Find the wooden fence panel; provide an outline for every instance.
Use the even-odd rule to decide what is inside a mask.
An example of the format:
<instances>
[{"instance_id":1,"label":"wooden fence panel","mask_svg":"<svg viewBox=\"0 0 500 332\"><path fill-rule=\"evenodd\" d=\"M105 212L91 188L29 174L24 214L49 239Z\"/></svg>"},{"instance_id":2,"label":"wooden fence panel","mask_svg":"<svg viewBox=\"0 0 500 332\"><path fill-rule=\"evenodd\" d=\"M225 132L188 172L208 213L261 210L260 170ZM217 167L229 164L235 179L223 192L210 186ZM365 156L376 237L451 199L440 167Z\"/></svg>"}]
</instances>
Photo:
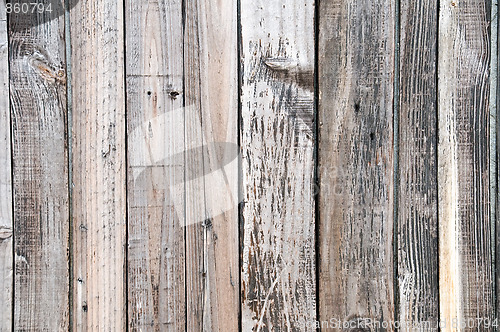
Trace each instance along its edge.
<instances>
[{"instance_id":1,"label":"wooden fence panel","mask_svg":"<svg viewBox=\"0 0 500 332\"><path fill-rule=\"evenodd\" d=\"M9 93L8 39L7 22L7 16L4 2L0 2L0 309L0 331L8 331L12 328L13 264L13 235L12 200L11 147L11 135L10 116Z\"/></svg>"},{"instance_id":2,"label":"wooden fence panel","mask_svg":"<svg viewBox=\"0 0 500 332\"><path fill-rule=\"evenodd\" d=\"M126 56L128 159L128 310L130 331L181 331L185 329L185 280L184 209L185 191L177 186L183 185L185 176L183 152L184 148L183 69L183 48L182 1L145 1L126 1Z\"/></svg>"},{"instance_id":3,"label":"wooden fence panel","mask_svg":"<svg viewBox=\"0 0 500 332\"><path fill-rule=\"evenodd\" d=\"M230 0L213 1L209 0L185 1L184 60L185 84L185 134L186 148L185 152L186 172L186 271L187 331L238 331L239 283L238 272L239 254L238 231L238 127L237 26L237 2Z\"/></svg>"},{"instance_id":4,"label":"wooden fence panel","mask_svg":"<svg viewBox=\"0 0 500 332\"><path fill-rule=\"evenodd\" d=\"M320 250L319 285L319 319L324 322L332 318L360 327L356 321L360 318L368 318L382 322L394 320L393 270L393 125L393 99L395 36L395 1L337 1L320 1L319 44L319 167L320 184L319 207L319 246ZM394 331L390 326L386 331Z\"/></svg>"},{"instance_id":5,"label":"wooden fence panel","mask_svg":"<svg viewBox=\"0 0 500 332\"><path fill-rule=\"evenodd\" d=\"M398 320L402 323L399 331L437 331L439 316L438 243L437 196L437 64L437 2L432 0L400 3L400 57L399 66L400 70L399 91L399 167L397 225L397 249L398 299Z\"/></svg>"},{"instance_id":6,"label":"wooden fence panel","mask_svg":"<svg viewBox=\"0 0 500 332\"><path fill-rule=\"evenodd\" d=\"M73 145L72 161L73 173L73 273L74 277L73 312L73 329L77 331L97 330L122 331L126 330L126 213L126 168L124 58L124 42L123 1L102 1L80 0L70 12L71 30L72 94L73 119L72 123Z\"/></svg>"},{"instance_id":7,"label":"wooden fence panel","mask_svg":"<svg viewBox=\"0 0 500 332\"><path fill-rule=\"evenodd\" d=\"M303 0L285 2L277 1L266 2L243 0L241 4L241 23L242 89L241 93L242 121L241 128L243 205L242 209L243 247L241 273L242 331L279 331L292 330L313 331L316 316L315 219L314 188L315 116L314 107L314 21L315 1Z\"/></svg>"},{"instance_id":8,"label":"wooden fence panel","mask_svg":"<svg viewBox=\"0 0 500 332\"><path fill-rule=\"evenodd\" d=\"M69 323L69 259L68 255L69 215L66 92L64 18L47 20L47 14L27 15L21 13L9 15L9 49L12 137L15 267L15 314L14 329L20 331L67 330Z\"/></svg>"},{"instance_id":9,"label":"wooden fence panel","mask_svg":"<svg viewBox=\"0 0 500 332\"><path fill-rule=\"evenodd\" d=\"M439 81L438 107L439 111L438 179L439 187L439 247L440 301L441 319L448 324L443 331L454 331L452 323L455 319L460 324L467 323L470 318L474 324L473 328L466 326L461 331L486 331L494 329L478 325L478 318L494 320L494 290L492 229L489 214L489 92L490 40L490 1L465 0L440 3L439 34L439 55L438 59Z\"/></svg>"}]
</instances>

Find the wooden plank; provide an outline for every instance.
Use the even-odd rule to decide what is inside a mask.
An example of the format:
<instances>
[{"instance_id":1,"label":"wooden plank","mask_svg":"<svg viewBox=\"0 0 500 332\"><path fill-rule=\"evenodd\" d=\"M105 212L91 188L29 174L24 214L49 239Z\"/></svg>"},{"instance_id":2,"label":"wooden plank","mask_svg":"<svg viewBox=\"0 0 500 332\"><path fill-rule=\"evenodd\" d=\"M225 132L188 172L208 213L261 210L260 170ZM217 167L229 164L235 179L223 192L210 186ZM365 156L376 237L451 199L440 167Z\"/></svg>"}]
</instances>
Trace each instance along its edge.
<instances>
[{"instance_id":1,"label":"wooden plank","mask_svg":"<svg viewBox=\"0 0 500 332\"><path fill-rule=\"evenodd\" d=\"M399 169L397 231L398 260L397 265L399 294L398 311L398 320L401 324L400 331L413 331L417 326L419 331L436 331L439 323L438 239L437 200L437 67L437 21L438 5L436 1L428 1L400 2L400 44L399 123Z\"/></svg>"},{"instance_id":2,"label":"wooden plank","mask_svg":"<svg viewBox=\"0 0 500 332\"><path fill-rule=\"evenodd\" d=\"M238 230L238 154L237 125L238 121L237 34L237 2L230 0L213 1L207 0L185 1L184 61L185 81L185 143L186 181L185 185L186 195L186 271L187 331L238 331L239 295L238 265L239 259Z\"/></svg>"},{"instance_id":3,"label":"wooden plank","mask_svg":"<svg viewBox=\"0 0 500 332\"><path fill-rule=\"evenodd\" d=\"M316 311L314 168L315 132L314 117L314 57L315 39L314 25L315 1L306 0L261 2L248 0L243 0L241 4L242 54L242 75L243 79L241 96L242 110L241 138L244 205L242 211L243 220L242 287L242 331L314 331Z\"/></svg>"},{"instance_id":4,"label":"wooden plank","mask_svg":"<svg viewBox=\"0 0 500 332\"><path fill-rule=\"evenodd\" d=\"M491 225L489 215L489 91L490 41L490 2L471 0L440 2L439 33L439 53L438 57L439 79L438 105L439 113L438 177L439 189L439 258L440 302L441 320L448 323L444 331L493 330L485 325L479 326L478 318L494 320L494 279ZM464 328L453 329L450 322L457 321L460 325L467 324L470 318L473 325L468 325Z\"/></svg>"},{"instance_id":5,"label":"wooden plank","mask_svg":"<svg viewBox=\"0 0 500 332\"><path fill-rule=\"evenodd\" d=\"M6 11L4 2L0 2L0 309L0 331L10 331L12 327L13 265L13 235L12 200L11 153L11 142L9 92L8 40L7 21Z\"/></svg>"},{"instance_id":6,"label":"wooden plank","mask_svg":"<svg viewBox=\"0 0 500 332\"><path fill-rule=\"evenodd\" d=\"M30 15L21 13L9 15L9 51L12 135L14 214L15 274L15 298L14 329L21 331L56 331L67 330L69 325L69 270L68 265L69 207L68 190L67 125L64 23L64 18L51 18L49 13Z\"/></svg>"},{"instance_id":7,"label":"wooden plank","mask_svg":"<svg viewBox=\"0 0 500 332\"><path fill-rule=\"evenodd\" d=\"M320 1L319 17L319 170L320 184L319 207L319 246L320 250L319 285L319 321L326 321L332 318L358 328L369 328L357 322L360 318L383 322L394 320L393 259L393 121L393 94L395 39L395 0L371 1L340 1ZM385 331L394 331L390 325Z\"/></svg>"},{"instance_id":8,"label":"wooden plank","mask_svg":"<svg viewBox=\"0 0 500 332\"><path fill-rule=\"evenodd\" d=\"M73 329L79 331L95 330L126 331L126 185L126 158L124 68L124 22L122 1L102 1L80 0L70 12L71 31L72 83L73 184L73 285Z\"/></svg>"},{"instance_id":9,"label":"wooden plank","mask_svg":"<svg viewBox=\"0 0 500 332\"><path fill-rule=\"evenodd\" d=\"M132 0L126 2L126 43L128 163L128 302L129 328L133 331L185 331L185 283L184 208L185 190L177 190L176 186L184 182L184 161L183 56L182 0L140 2Z\"/></svg>"}]
</instances>

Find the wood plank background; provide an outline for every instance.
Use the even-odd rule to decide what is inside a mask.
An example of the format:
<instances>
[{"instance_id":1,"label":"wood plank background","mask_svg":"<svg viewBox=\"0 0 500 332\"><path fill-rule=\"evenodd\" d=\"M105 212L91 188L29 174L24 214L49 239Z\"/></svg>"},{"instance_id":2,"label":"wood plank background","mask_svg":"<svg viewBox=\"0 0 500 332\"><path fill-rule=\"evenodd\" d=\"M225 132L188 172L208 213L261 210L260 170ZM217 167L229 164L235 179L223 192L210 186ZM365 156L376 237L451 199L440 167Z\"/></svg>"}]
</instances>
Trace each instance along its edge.
<instances>
[{"instance_id":1,"label":"wood plank background","mask_svg":"<svg viewBox=\"0 0 500 332\"><path fill-rule=\"evenodd\" d=\"M394 0L145 0L51 0L54 12L23 13L23 0L0 1L0 331L499 331L500 246L498 217L499 194L497 97L498 44L497 1L468 0L402 2Z\"/></svg>"}]
</instances>

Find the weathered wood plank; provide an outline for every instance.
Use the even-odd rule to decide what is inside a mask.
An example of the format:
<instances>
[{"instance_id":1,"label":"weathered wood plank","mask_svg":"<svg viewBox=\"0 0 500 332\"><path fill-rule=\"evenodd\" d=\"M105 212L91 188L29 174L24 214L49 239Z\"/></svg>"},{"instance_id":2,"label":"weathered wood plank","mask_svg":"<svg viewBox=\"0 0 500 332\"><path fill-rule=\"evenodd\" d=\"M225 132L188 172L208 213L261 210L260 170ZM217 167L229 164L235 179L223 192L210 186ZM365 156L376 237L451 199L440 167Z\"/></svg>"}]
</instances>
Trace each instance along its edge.
<instances>
[{"instance_id":1,"label":"weathered wood plank","mask_svg":"<svg viewBox=\"0 0 500 332\"><path fill-rule=\"evenodd\" d=\"M376 1L320 1L319 19L319 170L320 184L319 207L319 246L320 250L319 285L319 321L334 318L361 328L356 322L360 318L389 322L394 319L393 294L393 108L395 1L391 0ZM394 331L391 326L384 331ZM376 327L375 331L385 330Z\"/></svg>"},{"instance_id":2,"label":"weathered wood plank","mask_svg":"<svg viewBox=\"0 0 500 332\"><path fill-rule=\"evenodd\" d=\"M258 1L242 0L241 5L242 51L242 73L243 79L241 96L242 112L241 136L243 177L243 249L241 273L242 287L242 331L286 331L290 330L313 331L316 318L316 304L314 184L314 72L314 24L315 2L310 0L280 1Z\"/></svg>"},{"instance_id":3,"label":"weathered wood plank","mask_svg":"<svg viewBox=\"0 0 500 332\"><path fill-rule=\"evenodd\" d=\"M184 166L183 51L182 1L141 1L129 0L125 4L127 34L126 43L128 162L128 305L129 327L131 331L185 331L185 284L184 207L185 191L176 187L184 184Z\"/></svg>"},{"instance_id":4,"label":"weathered wood plank","mask_svg":"<svg viewBox=\"0 0 500 332\"><path fill-rule=\"evenodd\" d=\"M72 124L73 146L72 152L73 166L73 279L73 329L79 331L95 330L112 331L126 331L126 261L125 257L126 243L126 179L124 61L124 46L123 1L102 1L80 0L70 12L71 31L72 83L73 120Z\"/></svg>"},{"instance_id":5,"label":"weathered wood plank","mask_svg":"<svg viewBox=\"0 0 500 332\"><path fill-rule=\"evenodd\" d=\"M13 266L13 235L12 200L11 148L9 88L8 45L7 17L4 2L0 2L0 309L0 331L10 331L12 326Z\"/></svg>"},{"instance_id":6,"label":"weathered wood plank","mask_svg":"<svg viewBox=\"0 0 500 332\"><path fill-rule=\"evenodd\" d=\"M31 15L21 13L9 15L9 51L12 133L14 214L15 274L15 298L14 329L21 331L60 331L69 329L69 292L68 255L69 217L67 139L66 123L67 119L66 96L64 18L50 19L50 13Z\"/></svg>"},{"instance_id":7,"label":"weathered wood plank","mask_svg":"<svg viewBox=\"0 0 500 332\"><path fill-rule=\"evenodd\" d=\"M494 320L494 276L492 256L491 229L489 214L489 107L490 25L490 1L465 0L440 2L439 35L439 54L438 58L439 78L438 106L439 112L438 178L439 188L439 259L440 301L441 319L448 324L444 331L485 331L494 329L478 325L477 318ZM451 323L455 320L466 325L469 319L473 319L473 328L453 328Z\"/></svg>"},{"instance_id":8,"label":"weathered wood plank","mask_svg":"<svg viewBox=\"0 0 500 332\"><path fill-rule=\"evenodd\" d=\"M419 331L437 331L439 316L438 244L437 195L437 75L437 23L438 2L430 0L412 2L404 1L400 3L400 37L399 130L399 168L397 228L399 301L398 320L401 324L401 331L414 331L417 326Z\"/></svg>"},{"instance_id":9,"label":"weathered wood plank","mask_svg":"<svg viewBox=\"0 0 500 332\"><path fill-rule=\"evenodd\" d=\"M239 295L238 263L239 259L238 226L238 152L237 125L238 121L237 34L237 2L230 0L213 1L207 0L185 1L184 61L185 77L185 133L186 149L185 153L186 169L186 239L187 331L238 331Z\"/></svg>"}]
</instances>

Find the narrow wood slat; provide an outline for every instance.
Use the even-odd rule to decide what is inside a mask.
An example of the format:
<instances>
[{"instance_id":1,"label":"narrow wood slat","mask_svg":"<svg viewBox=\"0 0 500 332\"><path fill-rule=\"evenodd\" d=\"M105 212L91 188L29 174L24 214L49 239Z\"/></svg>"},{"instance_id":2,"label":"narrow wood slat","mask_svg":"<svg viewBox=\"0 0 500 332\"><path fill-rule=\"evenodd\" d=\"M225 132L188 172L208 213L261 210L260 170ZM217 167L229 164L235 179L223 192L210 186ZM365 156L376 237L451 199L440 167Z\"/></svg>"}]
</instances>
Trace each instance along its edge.
<instances>
[{"instance_id":1,"label":"narrow wood slat","mask_svg":"<svg viewBox=\"0 0 500 332\"><path fill-rule=\"evenodd\" d=\"M51 19L49 14L28 15L22 13L9 15L9 52L12 134L14 214L15 276L15 300L14 327L16 331L58 331L67 330L69 325L69 291L68 247L69 223L67 137L66 124L67 120L66 97L64 18Z\"/></svg>"},{"instance_id":2,"label":"narrow wood slat","mask_svg":"<svg viewBox=\"0 0 500 332\"><path fill-rule=\"evenodd\" d=\"M126 181L124 59L124 45L123 2L114 0L102 1L80 0L70 12L71 31L72 83L73 120L72 124L73 146L73 247L73 329L77 331L101 330L106 331L126 331L126 237Z\"/></svg>"},{"instance_id":3,"label":"narrow wood slat","mask_svg":"<svg viewBox=\"0 0 500 332\"><path fill-rule=\"evenodd\" d=\"M315 331L316 308L314 172L315 129L314 96L314 24L315 2L307 0L281 1L261 1L243 0L241 4L242 54L242 83L241 102L242 112L241 137L243 176L243 233L241 277L242 283L242 331Z\"/></svg>"},{"instance_id":4,"label":"narrow wood slat","mask_svg":"<svg viewBox=\"0 0 500 332\"><path fill-rule=\"evenodd\" d=\"M362 323L356 323L361 318L387 323L394 319L393 262L393 161L393 97L395 38L395 1L336 0L320 2L319 19L319 164L320 187L319 204L319 260L319 319L324 322L333 318L352 327L363 328ZM393 326L388 326L384 331L394 331Z\"/></svg>"},{"instance_id":5,"label":"narrow wood slat","mask_svg":"<svg viewBox=\"0 0 500 332\"><path fill-rule=\"evenodd\" d=\"M10 122L9 87L8 46L7 16L4 2L0 2L0 309L0 331L10 331L12 326L13 266L13 235L12 202L11 163L11 145Z\"/></svg>"},{"instance_id":6,"label":"narrow wood slat","mask_svg":"<svg viewBox=\"0 0 500 332\"><path fill-rule=\"evenodd\" d=\"M185 142L186 182L184 183L186 192L186 271L187 331L238 331L239 295L238 263L239 259L238 228L238 154L237 125L238 121L237 34L237 2L230 0L194 0L185 2L184 61L185 83L185 124L184 128Z\"/></svg>"},{"instance_id":7,"label":"narrow wood slat","mask_svg":"<svg viewBox=\"0 0 500 332\"><path fill-rule=\"evenodd\" d=\"M490 32L490 1L464 0L440 2L439 33L439 54L438 58L439 82L438 106L439 112L438 178L439 188L439 272L441 320L448 324L442 331L483 331L494 330L484 325L480 326L478 318L494 320L494 274L491 229L489 214L489 100ZM461 325L470 323L463 328L454 329L452 324L455 320Z\"/></svg>"},{"instance_id":8,"label":"narrow wood slat","mask_svg":"<svg viewBox=\"0 0 500 332\"><path fill-rule=\"evenodd\" d=\"M184 179L184 120L183 97L183 46L182 1L138 1L132 0L125 3L126 44L128 163L128 302L129 327L131 331L185 331L185 283L184 208L185 192L183 187Z\"/></svg>"},{"instance_id":9,"label":"narrow wood slat","mask_svg":"<svg viewBox=\"0 0 500 332\"><path fill-rule=\"evenodd\" d=\"M437 16L438 10L436 1L400 2L400 44L399 141L399 172L397 230L398 262L397 266L398 276L398 320L401 324L401 331L437 331L439 316L438 244L437 195L437 79Z\"/></svg>"}]
</instances>

